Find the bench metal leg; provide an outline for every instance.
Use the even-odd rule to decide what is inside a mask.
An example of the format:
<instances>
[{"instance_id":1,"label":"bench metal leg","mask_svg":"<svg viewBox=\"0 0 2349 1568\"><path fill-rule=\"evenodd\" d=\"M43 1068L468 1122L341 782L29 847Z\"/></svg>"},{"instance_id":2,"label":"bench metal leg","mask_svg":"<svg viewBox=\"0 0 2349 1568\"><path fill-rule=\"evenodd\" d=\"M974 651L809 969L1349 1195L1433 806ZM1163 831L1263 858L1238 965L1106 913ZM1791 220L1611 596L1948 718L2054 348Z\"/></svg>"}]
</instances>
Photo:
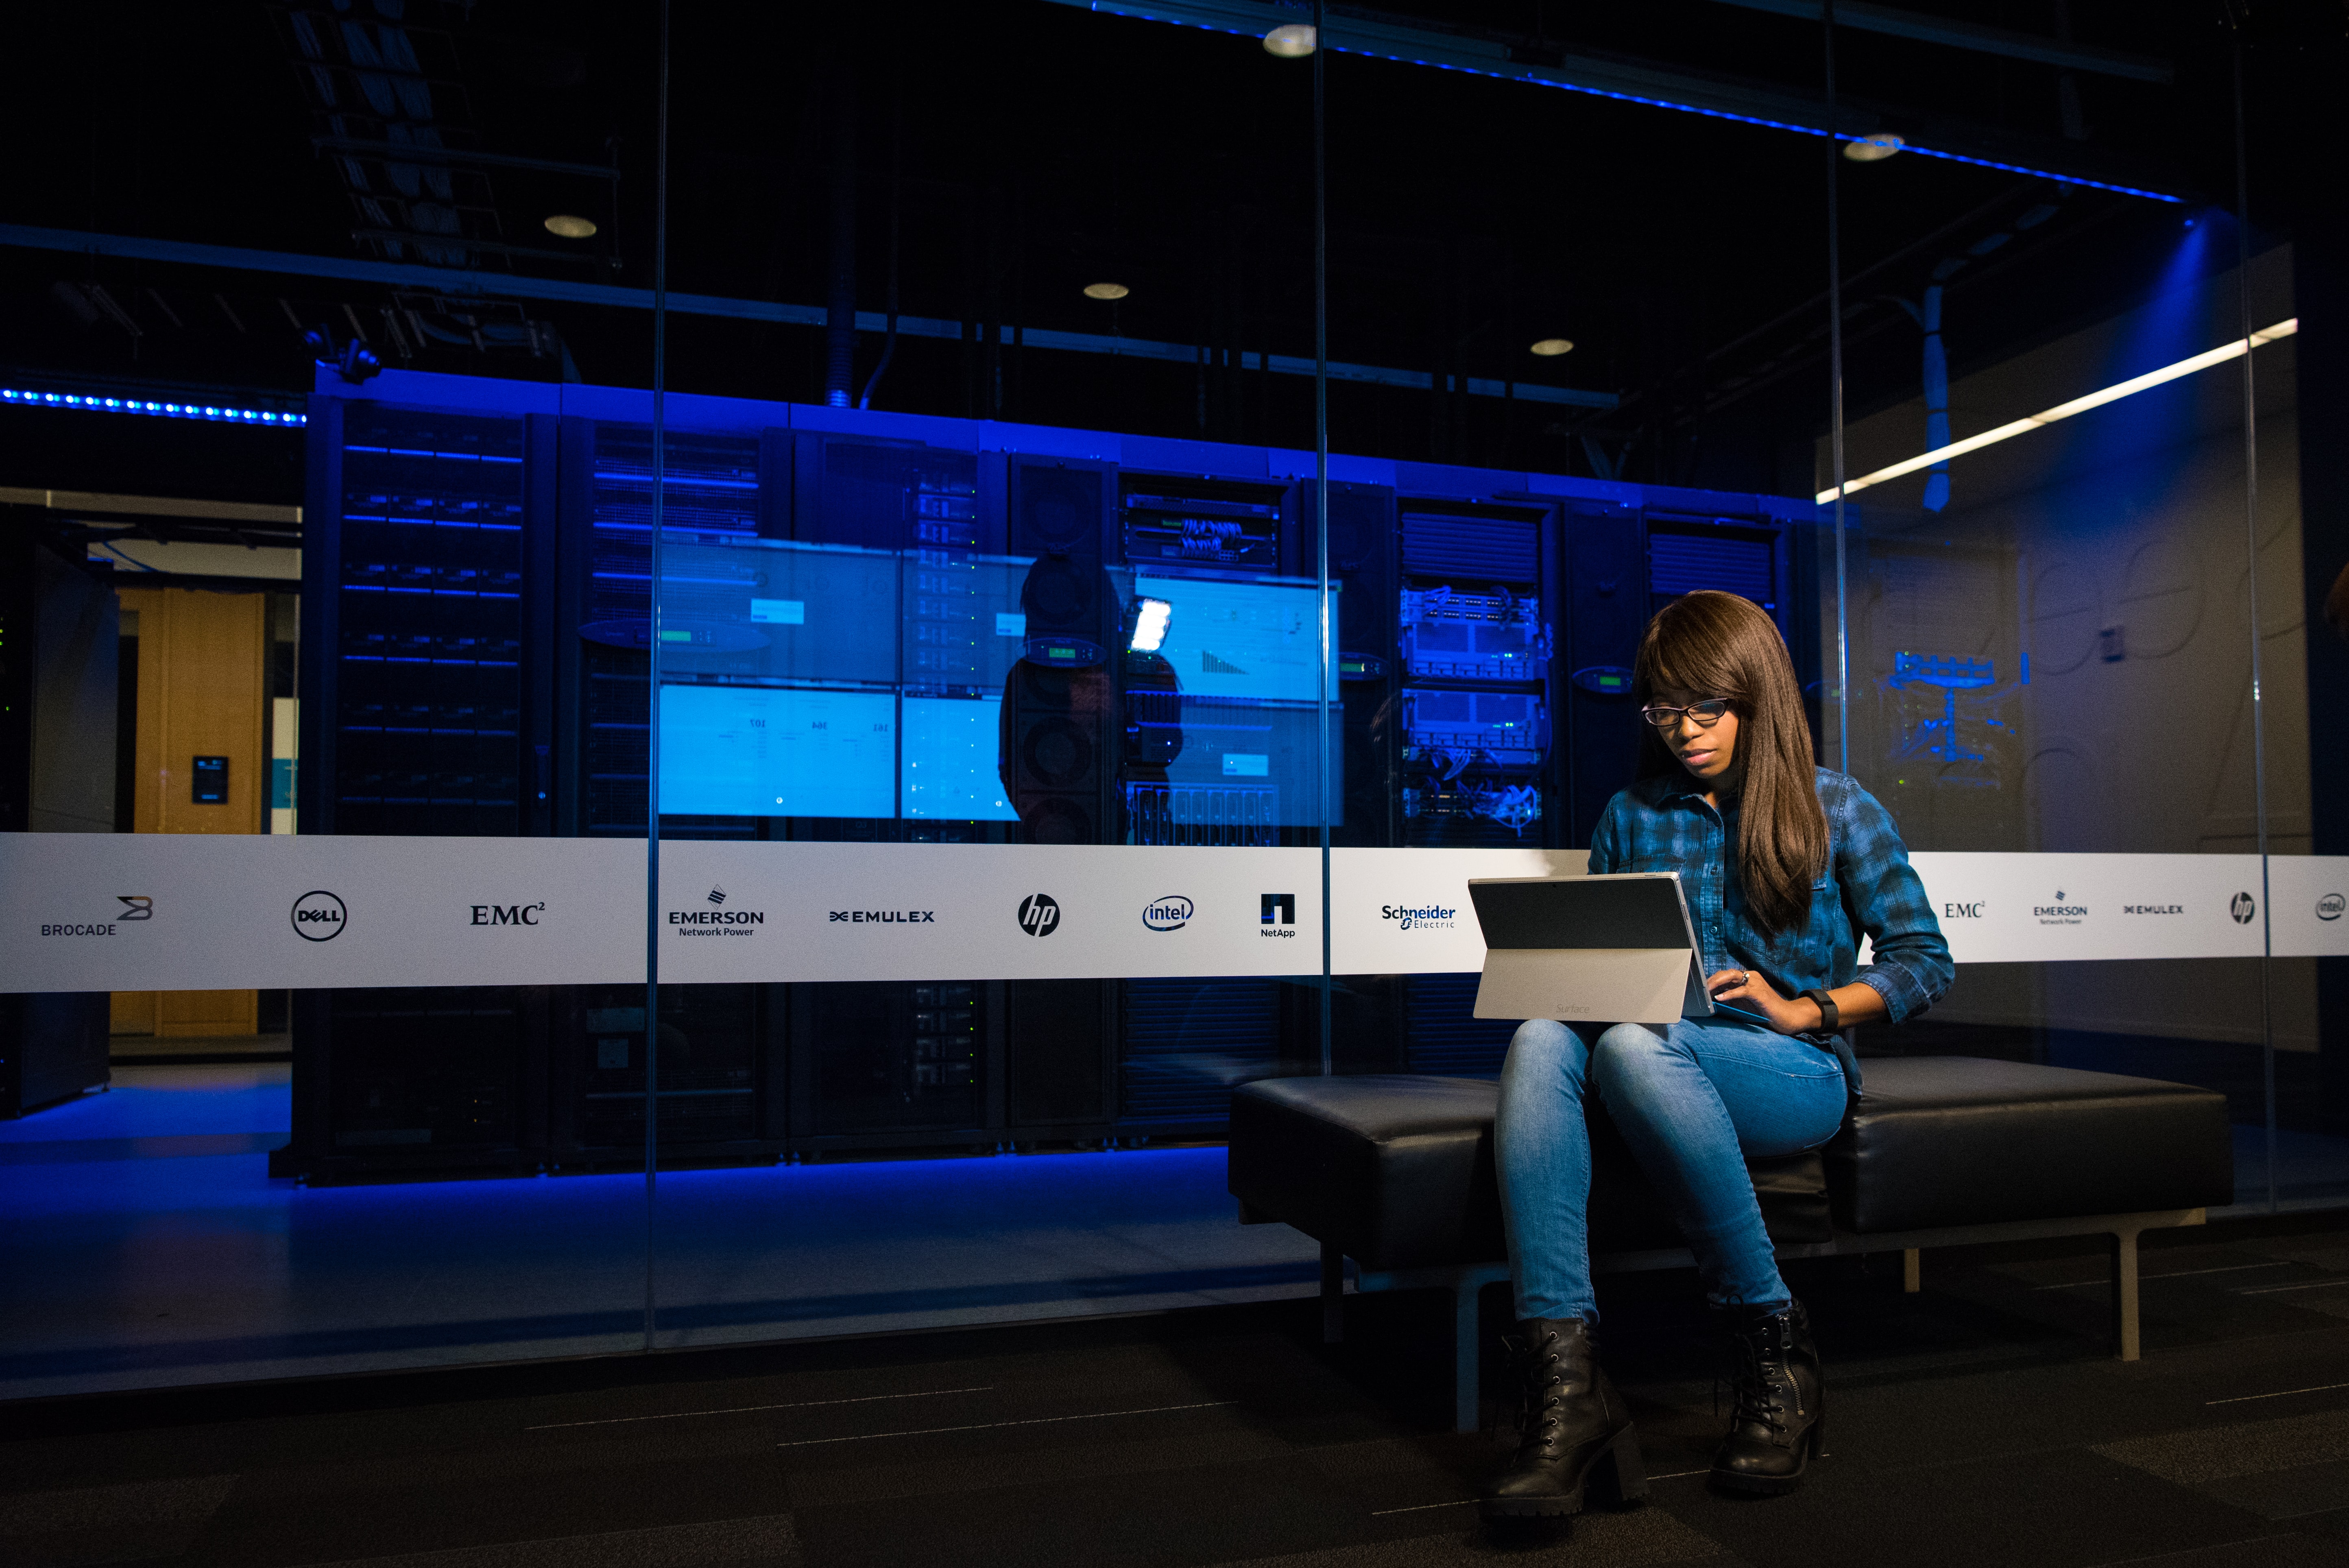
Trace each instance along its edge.
<instances>
[{"instance_id":1,"label":"bench metal leg","mask_svg":"<svg viewBox=\"0 0 2349 1568\"><path fill-rule=\"evenodd\" d=\"M1919 1294L1921 1288L1921 1251L1917 1248L1907 1248L1902 1252L1902 1287L1905 1294Z\"/></svg>"},{"instance_id":2,"label":"bench metal leg","mask_svg":"<svg viewBox=\"0 0 2349 1568\"><path fill-rule=\"evenodd\" d=\"M1455 1285L1453 1292L1455 1317L1455 1431L1473 1434L1481 1429L1481 1321L1480 1305L1483 1281L1472 1274Z\"/></svg>"},{"instance_id":3,"label":"bench metal leg","mask_svg":"<svg viewBox=\"0 0 2349 1568\"><path fill-rule=\"evenodd\" d=\"M2113 1334L2118 1358L2127 1363L2140 1359L2137 1230L2130 1229L2114 1233Z\"/></svg>"},{"instance_id":4,"label":"bench metal leg","mask_svg":"<svg viewBox=\"0 0 2349 1568\"><path fill-rule=\"evenodd\" d=\"M1342 1343L1344 1336L1343 1295L1343 1254L1334 1243L1323 1243L1320 1248L1320 1295L1323 1342L1329 1346Z\"/></svg>"}]
</instances>

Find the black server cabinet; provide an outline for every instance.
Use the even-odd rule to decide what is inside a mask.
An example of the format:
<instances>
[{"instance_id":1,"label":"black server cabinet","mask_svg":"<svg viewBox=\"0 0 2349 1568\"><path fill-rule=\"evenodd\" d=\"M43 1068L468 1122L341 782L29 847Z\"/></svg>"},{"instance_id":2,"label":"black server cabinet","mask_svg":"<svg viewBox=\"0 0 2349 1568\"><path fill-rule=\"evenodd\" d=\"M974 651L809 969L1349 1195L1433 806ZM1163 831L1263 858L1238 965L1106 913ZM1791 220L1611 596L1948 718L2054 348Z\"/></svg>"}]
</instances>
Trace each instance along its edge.
<instances>
[{"instance_id":1,"label":"black server cabinet","mask_svg":"<svg viewBox=\"0 0 2349 1568\"><path fill-rule=\"evenodd\" d=\"M1401 842L1413 847L1558 847L1563 841L1557 650L1564 577L1556 506L1525 498L1419 496L1399 497L1396 539L1397 783ZM1392 989L1400 1052L1411 1070L1456 1073L1496 1070L1511 1029L1504 1023L1472 1016L1475 976L1417 975L1402 977Z\"/></svg>"},{"instance_id":2,"label":"black server cabinet","mask_svg":"<svg viewBox=\"0 0 2349 1568\"><path fill-rule=\"evenodd\" d=\"M562 422L557 509L561 516L559 664L549 685L561 783L557 816L565 831L582 836L638 839L647 832L650 775L653 613L654 448L648 425L571 419ZM781 1007L774 987L742 984L663 986L657 1025L658 1148L662 1165L776 1159L787 1145L781 1106L789 1074L781 1057ZM548 1162L559 1169L638 1166L644 1157L647 1034L643 987L626 985L564 987L549 1001ZM659 519L664 542L676 549L767 534L766 497L774 475L774 446L758 436L668 430L662 448ZM709 639L693 616L688 571L663 585L663 620L676 660L661 669L665 686L709 671ZM741 819L662 815L664 839L742 839L757 830Z\"/></svg>"},{"instance_id":3,"label":"black server cabinet","mask_svg":"<svg viewBox=\"0 0 2349 1568\"><path fill-rule=\"evenodd\" d=\"M322 398L310 418L303 593L301 816L305 832L504 837L547 830L552 788L543 709L532 711L558 630L549 623L554 517L542 502L554 432L542 421ZM546 1159L547 992L528 986L296 992L291 1016L295 1061L294 1139L272 1158L272 1171L322 1179L460 1169L533 1170Z\"/></svg>"},{"instance_id":4,"label":"black server cabinet","mask_svg":"<svg viewBox=\"0 0 2349 1568\"><path fill-rule=\"evenodd\" d=\"M78 560L85 547L60 542L54 547L26 527L10 540L0 563L0 831L112 831L116 818L119 612L109 569ZM108 993L19 994L0 997L0 1117L13 1117L110 1082ZM87 892L91 918L102 916Z\"/></svg>"}]
</instances>

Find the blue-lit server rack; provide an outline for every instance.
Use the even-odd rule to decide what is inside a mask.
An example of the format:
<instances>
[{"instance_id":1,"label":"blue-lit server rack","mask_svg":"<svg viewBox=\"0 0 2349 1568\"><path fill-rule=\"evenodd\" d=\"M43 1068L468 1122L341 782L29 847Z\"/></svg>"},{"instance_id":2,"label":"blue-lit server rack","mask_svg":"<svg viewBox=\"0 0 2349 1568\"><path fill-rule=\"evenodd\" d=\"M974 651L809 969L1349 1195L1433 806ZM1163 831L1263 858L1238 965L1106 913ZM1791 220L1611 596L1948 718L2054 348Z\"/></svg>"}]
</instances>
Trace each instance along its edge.
<instances>
[{"instance_id":1,"label":"blue-lit server rack","mask_svg":"<svg viewBox=\"0 0 2349 1568\"><path fill-rule=\"evenodd\" d=\"M905 564L893 690L939 700L995 702L1016 820L663 814L663 835L845 841L1311 844L1319 836L1271 787L1167 765L1161 733L1291 723L1124 665L1119 582L1177 598L1199 586L1309 579L1317 555L1309 458L1262 449L673 396L663 466L664 536L681 550L747 539L895 554ZM300 820L304 832L641 837L646 826L652 448L643 394L390 372L357 389L325 384L312 404L305 556ZM1342 845L1579 845L1632 764L1628 665L1652 607L1695 586L1732 587L1772 606L1806 655L1792 589L1797 501L1460 468L1337 459L1329 497L1330 560L1340 591ZM1236 979L669 987L659 1017L664 1159L743 1161L895 1148L974 1149L1219 1135L1233 1081L1319 1064L1318 1000L1310 985ZM295 1137L275 1168L325 1180L470 1169L592 1169L641 1159L646 1023L641 989L617 986L297 993ZM1473 976L1346 977L1336 1007L1340 1070L1494 1071L1507 1031L1468 1016ZM1027 655L1004 677L971 658L957 594L989 567L1018 572ZM686 645L664 652L664 680L740 681L749 668L685 614ZM1108 664L1055 664L1068 647L1094 649ZM678 616L692 587L672 583L664 615Z\"/></svg>"}]
</instances>

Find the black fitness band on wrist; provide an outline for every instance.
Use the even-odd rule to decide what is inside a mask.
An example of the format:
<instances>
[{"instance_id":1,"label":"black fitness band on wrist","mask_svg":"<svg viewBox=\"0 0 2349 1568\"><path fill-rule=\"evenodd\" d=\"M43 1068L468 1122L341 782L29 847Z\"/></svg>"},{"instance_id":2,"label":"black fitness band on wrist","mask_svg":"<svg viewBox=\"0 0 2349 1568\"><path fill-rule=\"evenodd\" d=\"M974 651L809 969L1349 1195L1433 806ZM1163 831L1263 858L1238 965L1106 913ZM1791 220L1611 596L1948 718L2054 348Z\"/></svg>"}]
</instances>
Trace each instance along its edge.
<instances>
[{"instance_id":1,"label":"black fitness band on wrist","mask_svg":"<svg viewBox=\"0 0 2349 1568\"><path fill-rule=\"evenodd\" d=\"M1812 988L1802 992L1803 996L1813 1001L1820 1009L1822 1019L1817 1032L1834 1034L1839 1032L1839 1009L1831 995L1825 989Z\"/></svg>"}]
</instances>

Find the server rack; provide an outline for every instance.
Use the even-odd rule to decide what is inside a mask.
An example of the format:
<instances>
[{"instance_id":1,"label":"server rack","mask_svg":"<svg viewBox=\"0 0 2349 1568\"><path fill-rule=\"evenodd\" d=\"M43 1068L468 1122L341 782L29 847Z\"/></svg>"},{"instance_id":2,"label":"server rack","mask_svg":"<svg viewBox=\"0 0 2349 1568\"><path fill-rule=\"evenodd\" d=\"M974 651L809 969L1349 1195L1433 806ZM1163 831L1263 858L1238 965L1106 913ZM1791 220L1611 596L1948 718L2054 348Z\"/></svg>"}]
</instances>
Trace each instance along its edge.
<instances>
[{"instance_id":1,"label":"server rack","mask_svg":"<svg viewBox=\"0 0 2349 1568\"><path fill-rule=\"evenodd\" d=\"M477 384L389 373L362 399L316 399L305 588L303 830L638 836L647 813L650 429L610 412L613 396L505 405ZM758 539L895 552L905 573L893 690L999 704L1019 820L663 816L665 835L898 841L1314 843L1315 830L1180 803L1154 773L1150 726L1197 721L1188 697L1112 673L1106 699L1084 682L1123 647L1119 584L1137 571L1299 581L1314 573L1317 496L1263 450L1125 439L1019 432L966 423L689 400L665 452L664 527L688 547ZM1339 592L1340 845L1579 843L1631 766L1628 665L1658 597L1707 585L1749 592L1795 624L1787 545L1799 503L1414 464L1330 484L1330 563ZM668 987L662 1005L661 1145L669 1160L756 1161L843 1151L1216 1135L1229 1080L1319 1065L1314 988L1254 979ZM296 1137L278 1168L322 1176L631 1164L641 1159L646 1021L637 987L302 994L296 1010ZM1456 976L1347 976L1336 994L1338 1070L1492 1070L1507 1031L1468 1016L1473 985ZM956 583L1004 559L1035 562L1019 600L1029 647L1091 647L1101 660L1023 658L997 689L977 674ZM665 684L752 679L696 626L688 589L670 585Z\"/></svg>"}]
</instances>

